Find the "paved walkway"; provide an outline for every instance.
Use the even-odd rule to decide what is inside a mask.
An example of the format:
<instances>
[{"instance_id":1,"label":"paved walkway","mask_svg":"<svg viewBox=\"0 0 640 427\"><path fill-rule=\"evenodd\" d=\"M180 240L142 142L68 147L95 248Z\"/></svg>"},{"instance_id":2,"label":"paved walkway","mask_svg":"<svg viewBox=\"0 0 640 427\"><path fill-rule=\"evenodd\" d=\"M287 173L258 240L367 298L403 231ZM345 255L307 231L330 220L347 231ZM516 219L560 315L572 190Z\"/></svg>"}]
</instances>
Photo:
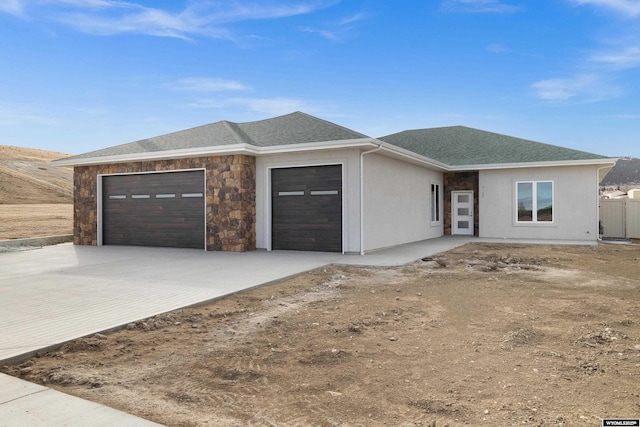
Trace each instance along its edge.
<instances>
[{"instance_id":1,"label":"paved walkway","mask_svg":"<svg viewBox=\"0 0 640 427\"><path fill-rule=\"evenodd\" d=\"M10 363L76 338L111 329L164 312L207 301L242 290L276 281L330 264L374 266L392 266L401 265L477 240L473 238L444 237L376 252L364 256L322 253L280 251L257 251L242 253L207 252L199 250L105 246L97 247L65 244L33 250L4 252L0 254L0 363ZM66 426L105 425L146 426L155 424L109 408L0 374L0 426Z\"/></svg>"}]
</instances>

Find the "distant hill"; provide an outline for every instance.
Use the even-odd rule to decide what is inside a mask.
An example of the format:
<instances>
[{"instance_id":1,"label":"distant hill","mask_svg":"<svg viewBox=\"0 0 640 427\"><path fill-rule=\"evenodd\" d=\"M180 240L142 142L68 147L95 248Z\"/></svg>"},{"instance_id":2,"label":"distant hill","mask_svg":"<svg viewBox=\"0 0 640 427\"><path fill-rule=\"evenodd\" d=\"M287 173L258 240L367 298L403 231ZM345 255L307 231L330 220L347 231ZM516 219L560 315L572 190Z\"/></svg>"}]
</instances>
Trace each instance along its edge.
<instances>
[{"instance_id":1,"label":"distant hill","mask_svg":"<svg viewBox=\"0 0 640 427\"><path fill-rule=\"evenodd\" d=\"M640 187L640 159L636 158L620 158L614 166L600 183L601 187L613 188L625 191L630 188Z\"/></svg>"},{"instance_id":2,"label":"distant hill","mask_svg":"<svg viewBox=\"0 0 640 427\"><path fill-rule=\"evenodd\" d=\"M60 168L49 165L49 161L69 156L63 153L4 145L0 145L0 204L43 204L72 203L73 187L73 173L72 168Z\"/></svg>"}]
</instances>

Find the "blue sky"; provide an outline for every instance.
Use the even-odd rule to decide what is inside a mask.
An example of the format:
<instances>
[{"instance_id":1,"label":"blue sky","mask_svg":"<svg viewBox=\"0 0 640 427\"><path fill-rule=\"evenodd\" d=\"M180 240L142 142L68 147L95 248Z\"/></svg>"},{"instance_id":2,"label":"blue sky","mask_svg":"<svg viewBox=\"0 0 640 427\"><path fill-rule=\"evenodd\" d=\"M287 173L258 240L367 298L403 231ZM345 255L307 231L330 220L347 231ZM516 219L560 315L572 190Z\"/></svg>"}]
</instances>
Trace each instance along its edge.
<instances>
[{"instance_id":1,"label":"blue sky","mask_svg":"<svg viewBox=\"0 0 640 427\"><path fill-rule=\"evenodd\" d=\"M300 110L374 137L409 129L462 125L611 156L640 156L640 0L398 0L219 0L0 0L0 144L39 148L75 154L223 120L241 122L263 119Z\"/></svg>"}]
</instances>

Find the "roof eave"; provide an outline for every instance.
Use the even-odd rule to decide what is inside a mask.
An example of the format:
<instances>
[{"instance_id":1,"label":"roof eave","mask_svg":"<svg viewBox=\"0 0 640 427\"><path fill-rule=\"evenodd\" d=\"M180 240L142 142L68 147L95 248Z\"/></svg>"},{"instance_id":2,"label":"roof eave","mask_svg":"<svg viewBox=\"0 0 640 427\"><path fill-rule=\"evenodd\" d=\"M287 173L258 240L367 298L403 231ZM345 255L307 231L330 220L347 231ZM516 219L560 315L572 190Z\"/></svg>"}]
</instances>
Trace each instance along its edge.
<instances>
[{"instance_id":1,"label":"roof eave","mask_svg":"<svg viewBox=\"0 0 640 427\"><path fill-rule=\"evenodd\" d=\"M209 147L202 147L187 149L170 150L140 153L92 157L76 159L72 158L55 160L50 163L57 167L83 166L118 163L127 163L145 161L165 160L181 158L198 157L213 155L231 155L251 152L254 147L247 144L235 144L231 145Z\"/></svg>"},{"instance_id":2,"label":"roof eave","mask_svg":"<svg viewBox=\"0 0 640 427\"><path fill-rule=\"evenodd\" d=\"M390 143L380 140L376 140L378 146L380 146L382 151L389 153L390 157L403 159L422 166L426 166L433 169L444 171L450 171L451 166L447 164L427 157L394 145Z\"/></svg>"},{"instance_id":3,"label":"roof eave","mask_svg":"<svg viewBox=\"0 0 640 427\"><path fill-rule=\"evenodd\" d=\"M564 166L599 166L615 165L617 158L603 158L599 159L566 160L554 161L527 162L511 163L483 164L457 165L453 165L449 166L449 170L453 172L459 171L480 170L512 169L521 168L559 167Z\"/></svg>"},{"instance_id":4,"label":"roof eave","mask_svg":"<svg viewBox=\"0 0 640 427\"><path fill-rule=\"evenodd\" d=\"M375 145L373 138L360 138L356 139L295 144L288 144L260 147L249 144L236 144L220 146L210 146L194 148L140 153L83 158L79 159L70 158L51 161L51 166L62 167L69 167L121 163L128 163L146 161L168 160L181 158L204 157L222 155L240 155L238 154L257 156L286 153L346 148L354 148Z\"/></svg>"},{"instance_id":5,"label":"roof eave","mask_svg":"<svg viewBox=\"0 0 640 427\"><path fill-rule=\"evenodd\" d=\"M313 151L335 149L356 148L377 146L376 140L374 138L367 137L361 138L343 140L327 141L293 144L287 144L259 147L255 147L258 151L257 155L264 155L288 153Z\"/></svg>"}]
</instances>

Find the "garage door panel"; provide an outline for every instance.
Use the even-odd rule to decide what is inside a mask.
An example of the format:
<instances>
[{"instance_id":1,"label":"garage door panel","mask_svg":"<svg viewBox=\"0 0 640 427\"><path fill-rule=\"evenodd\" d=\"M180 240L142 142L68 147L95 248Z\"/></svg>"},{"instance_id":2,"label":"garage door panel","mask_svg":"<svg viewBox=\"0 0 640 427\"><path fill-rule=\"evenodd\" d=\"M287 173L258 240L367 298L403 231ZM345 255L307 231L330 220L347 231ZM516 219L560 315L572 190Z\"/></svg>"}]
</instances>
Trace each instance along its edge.
<instances>
[{"instance_id":1,"label":"garage door panel","mask_svg":"<svg viewBox=\"0 0 640 427\"><path fill-rule=\"evenodd\" d=\"M183 247L188 248L204 248L204 235L205 231L204 218L204 171L189 171L183 172L111 176L103 177L103 244L146 246Z\"/></svg>"},{"instance_id":2,"label":"garage door panel","mask_svg":"<svg viewBox=\"0 0 640 427\"><path fill-rule=\"evenodd\" d=\"M342 252L342 165L336 165L326 166L304 167L276 169L272 169L272 249L282 249L293 250Z\"/></svg>"}]
</instances>

